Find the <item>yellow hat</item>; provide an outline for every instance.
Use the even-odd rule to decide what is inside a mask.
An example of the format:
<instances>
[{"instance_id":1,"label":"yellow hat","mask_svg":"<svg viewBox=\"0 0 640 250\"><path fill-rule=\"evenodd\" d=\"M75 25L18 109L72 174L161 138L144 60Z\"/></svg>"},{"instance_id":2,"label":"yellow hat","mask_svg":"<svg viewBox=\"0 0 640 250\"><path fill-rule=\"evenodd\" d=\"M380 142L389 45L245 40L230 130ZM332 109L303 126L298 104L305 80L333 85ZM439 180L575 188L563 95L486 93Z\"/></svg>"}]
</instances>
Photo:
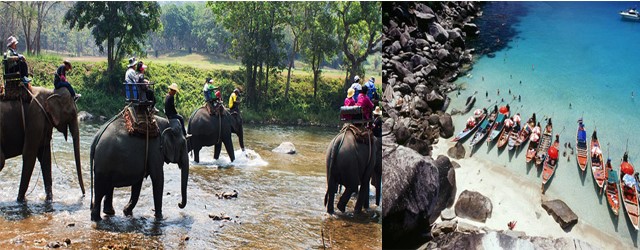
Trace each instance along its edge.
<instances>
[{"instance_id":1,"label":"yellow hat","mask_svg":"<svg viewBox=\"0 0 640 250\"><path fill-rule=\"evenodd\" d=\"M174 91L179 92L179 89L177 84L176 83L172 83L169 87L169 89L176 90Z\"/></svg>"},{"instance_id":2,"label":"yellow hat","mask_svg":"<svg viewBox=\"0 0 640 250\"><path fill-rule=\"evenodd\" d=\"M354 93L355 95L355 90L353 88L349 88L347 94L347 98L349 98L353 97Z\"/></svg>"}]
</instances>

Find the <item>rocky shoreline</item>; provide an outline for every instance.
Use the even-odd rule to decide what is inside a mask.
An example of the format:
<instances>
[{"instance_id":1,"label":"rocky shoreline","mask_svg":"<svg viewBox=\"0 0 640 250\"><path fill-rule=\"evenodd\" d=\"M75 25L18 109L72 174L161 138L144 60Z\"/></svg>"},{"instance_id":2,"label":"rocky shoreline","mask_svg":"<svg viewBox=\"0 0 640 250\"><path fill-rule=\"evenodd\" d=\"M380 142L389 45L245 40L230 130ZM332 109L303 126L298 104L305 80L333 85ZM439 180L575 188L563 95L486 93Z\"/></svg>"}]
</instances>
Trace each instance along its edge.
<instances>
[{"instance_id":1,"label":"rocky shoreline","mask_svg":"<svg viewBox=\"0 0 640 250\"><path fill-rule=\"evenodd\" d=\"M383 248L458 249L477 249L490 244L496 248L567 249L598 249L583 241L566 238L533 237L517 231L500 231L474 226L463 221L468 220L483 223L490 217L494 206L489 198L478 192L464 190L456 202L456 170L461 166L449 158L456 159L464 158L464 147L457 145L449 149L449 156L432 156L433 145L438 144L439 138L451 138L455 131L450 114L446 113L449 100L446 94L458 88L452 81L471 68L475 51L467 46L467 39L477 36L480 30L473 22L482 13L477 2L429 2L421 3L399 2L383 2L383 92L382 105L384 109L383 142L383 205L382 210ZM562 201L550 201L543 206L563 228L571 229L578 219ZM470 97L467 101L467 112L476 100Z\"/></svg>"}]
</instances>

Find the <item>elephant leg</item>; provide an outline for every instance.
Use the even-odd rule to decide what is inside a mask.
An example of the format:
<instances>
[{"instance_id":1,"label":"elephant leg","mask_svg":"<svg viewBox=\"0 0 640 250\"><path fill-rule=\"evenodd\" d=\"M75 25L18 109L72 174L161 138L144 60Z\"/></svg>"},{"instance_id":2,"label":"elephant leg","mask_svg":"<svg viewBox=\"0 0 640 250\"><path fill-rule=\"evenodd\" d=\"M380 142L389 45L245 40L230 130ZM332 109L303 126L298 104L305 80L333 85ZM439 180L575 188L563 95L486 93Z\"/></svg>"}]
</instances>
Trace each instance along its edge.
<instances>
[{"instance_id":1,"label":"elephant leg","mask_svg":"<svg viewBox=\"0 0 640 250\"><path fill-rule=\"evenodd\" d=\"M230 137L227 142L224 143L225 149L227 152L230 158L230 160L232 163L235 159L234 151L233 149L233 145Z\"/></svg>"},{"instance_id":2,"label":"elephant leg","mask_svg":"<svg viewBox=\"0 0 640 250\"><path fill-rule=\"evenodd\" d=\"M23 150L23 165L20 184L19 191L17 199L18 202L24 202L26 193L28 188L31 176L34 168L37 155L35 150Z\"/></svg>"},{"instance_id":3,"label":"elephant leg","mask_svg":"<svg viewBox=\"0 0 640 250\"><path fill-rule=\"evenodd\" d=\"M344 213L346 210L346 206L353 193L357 191L357 188L349 187L345 186L345 191L340 198L338 202L337 206L340 211Z\"/></svg>"},{"instance_id":4,"label":"elephant leg","mask_svg":"<svg viewBox=\"0 0 640 250\"><path fill-rule=\"evenodd\" d=\"M369 194L370 188L369 183L368 181L364 181L360 186L358 193L358 196L354 209L356 212L360 212L362 209L364 203L364 208L367 209L369 208Z\"/></svg>"},{"instance_id":5,"label":"elephant leg","mask_svg":"<svg viewBox=\"0 0 640 250\"><path fill-rule=\"evenodd\" d=\"M328 186L327 191L325 195L325 205L327 208L327 213L332 214L334 214L334 201L337 188L337 186L334 181L330 178L328 182Z\"/></svg>"},{"instance_id":6,"label":"elephant leg","mask_svg":"<svg viewBox=\"0 0 640 250\"><path fill-rule=\"evenodd\" d=\"M111 215L109 216L115 215L115 211L113 207L113 196L114 188L112 187L110 188L105 190L104 203L104 207L103 212L107 215Z\"/></svg>"},{"instance_id":7,"label":"elephant leg","mask_svg":"<svg viewBox=\"0 0 640 250\"><path fill-rule=\"evenodd\" d=\"M161 169L163 165L161 165L157 168L160 168L159 174L158 172L155 177L152 176L153 195L155 212L155 217L158 219L162 219L162 204L163 192L164 178L163 173Z\"/></svg>"},{"instance_id":8,"label":"elephant leg","mask_svg":"<svg viewBox=\"0 0 640 250\"><path fill-rule=\"evenodd\" d=\"M380 206L381 194L381 185L380 180L376 180L376 183L373 184L376 189L376 206Z\"/></svg>"},{"instance_id":9,"label":"elephant leg","mask_svg":"<svg viewBox=\"0 0 640 250\"><path fill-rule=\"evenodd\" d=\"M216 143L214 146L214 159L217 160L218 160L221 152L221 144L223 143L219 142L221 143Z\"/></svg>"},{"instance_id":10,"label":"elephant leg","mask_svg":"<svg viewBox=\"0 0 640 250\"><path fill-rule=\"evenodd\" d=\"M91 220L94 221L100 221L102 220L100 212L101 205L103 197L107 194L107 190L112 189L113 189L113 187L109 187L107 182L103 181L102 179L97 176L95 178L94 192L95 194L94 199L92 203L91 210Z\"/></svg>"},{"instance_id":11,"label":"elephant leg","mask_svg":"<svg viewBox=\"0 0 640 250\"><path fill-rule=\"evenodd\" d=\"M199 152L201 148L199 146L198 148L194 148L193 150L194 156L194 161L197 163L199 163Z\"/></svg>"},{"instance_id":12,"label":"elephant leg","mask_svg":"<svg viewBox=\"0 0 640 250\"><path fill-rule=\"evenodd\" d=\"M40 150L37 158L40 163L41 167L44 184L45 191L46 195L46 201L51 203L52 199L52 182L51 159L51 149L48 143Z\"/></svg>"},{"instance_id":13,"label":"elephant leg","mask_svg":"<svg viewBox=\"0 0 640 250\"><path fill-rule=\"evenodd\" d=\"M135 207L137 203L139 198L142 185L142 183L144 179L141 179L140 181L136 183L131 186L131 195L130 199L128 203L125 207L123 211L126 217L127 216L132 216L132 211Z\"/></svg>"}]
</instances>

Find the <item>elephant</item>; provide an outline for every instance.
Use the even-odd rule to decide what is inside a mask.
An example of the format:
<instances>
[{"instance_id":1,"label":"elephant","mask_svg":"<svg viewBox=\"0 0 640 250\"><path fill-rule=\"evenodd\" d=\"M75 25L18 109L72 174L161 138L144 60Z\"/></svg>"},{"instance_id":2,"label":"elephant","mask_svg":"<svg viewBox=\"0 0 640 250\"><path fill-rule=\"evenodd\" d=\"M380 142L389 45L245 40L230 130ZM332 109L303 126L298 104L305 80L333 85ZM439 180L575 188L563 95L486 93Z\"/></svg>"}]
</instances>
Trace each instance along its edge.
<instances>
[{"instance_id":1,"label":"elephant","mask_svg":"<svg viewBox=\"0 0 640 250\"><path fill-rule=\"evenodd\" d=\"M187 205L187 187L189 171L189 160L187 150L187 143L182 131L181 123L176 119L168 120L162 117L154 116L162 134L154 138L149 138L147 143L146 138L129 135L125 128L125 122L122 115L116 115L99 130L91 146L90 155L90 161L92 172L94 198L91 205L91 221L101 221L100 206L101 202L104 197L104 213L108 215L114 215L115 211L112 204L114 187L120 187L131 186L131 196L128 204L124 207L123 212L126 216L130 216L138 200L144 178L150 176L152 184L155 213L155 218L162 219L162 200L164 180L163 163L177 163L181 171L181 202L177 205L182 209Z\"/></svg>"},{"instance_id":2,"label":"elephant","mask_svg":"<svg viewBox=\"0 0 640 250\"><path fill-rule=\"evenodd\" d=\"M215 146L214 159L218 160L221 150L221 144L223 143L232 163L235 158L231 137L231 133L237 134L239 139L239 144L243 152L245 151L243 136L243 132L242 119L240 114L229 114L228 112L220 117L214 115L210 115L205 107L201 107L194 111L188 121L188 129L187 133L191 135L188 151L194 151L194 161L199 163L199 152L202 147L207 146Z\"/></svg>"},{"instance_id":3,"label":"elephant","mask_svg":"<svg viewBox=\"0 0 640 250\"><path fill-rule=\"evenodd\" d=\"M65 141L69 131L72 137L76 170L83 197L85 193L82 177L80 150L79 126L77 118L77 107L68 90L64 88L53 90L40 87L32 87L32 97L28 103L23 103L18 100L5 100L0 103L0 170L4 168L6 159L22 155L23 164L20 184L17 198L17 202L25 202L25 197L35 165L36 159L40 162L47 202L51 202L53 197L52 188L51 163L51 142L54 127L64 135Z\"/></svg>"},{"instance_id":4,"label":"elephant","mask_svg":"<svg viewBox=\"0 0 640 250\"><path fill-rule=\"evenodd\" d=\"M327 149L326 163L327 171L327 181L328 185L324 200L324 204L327 208L327 213L334 214L334 199L339 185L343 185L346 188L339 200L337 206L340 211L344 213L346 208L347 203L350 198L352 193L358 192L358 197L355 206L355 212L361 211L362 207L368 208L369 204L369 184L378 160L377 154L381 154L378 150L378 137L370 136L366 143L356 142L355 129L352 127L345 126L339 134L332 140Z\"/></svg>"},{"instance_id":5,"label":"elephant","mask_svg":"<svg viewBox=\"0 0 640 250\"><path fill-rule=\"evenodd\" d=\"M377 151L376 158L376 162L371 178L371 183L376 189L376 206L380 206L381 196L382 173L382 140L381 136L376 138Z\"/></svg>"}]
</instances>

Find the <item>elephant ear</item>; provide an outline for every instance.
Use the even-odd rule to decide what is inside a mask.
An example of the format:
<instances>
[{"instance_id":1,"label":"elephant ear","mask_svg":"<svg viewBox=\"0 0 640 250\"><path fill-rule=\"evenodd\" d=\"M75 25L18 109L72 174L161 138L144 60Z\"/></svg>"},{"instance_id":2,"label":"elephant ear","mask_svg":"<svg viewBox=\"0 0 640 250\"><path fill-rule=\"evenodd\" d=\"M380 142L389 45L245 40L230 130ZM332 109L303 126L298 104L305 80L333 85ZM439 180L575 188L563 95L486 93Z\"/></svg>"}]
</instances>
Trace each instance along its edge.
<instances>
[{"instance_id":1,"label":"elephant ear","mask_svg":"<svg viewBox=\"0 0 640 250\"><path fill-rule=\"evenodd\" d=\"M47 98L44 107L50 118L54 126L57 127L62 121L65 113L64 106L64 101L62 97L58 95L55 94Z\"/></svg>"},{"instance_id":2,"label":"elephant ear","mask_svg":"<svg viewBox=\"0 0 640 250\"><path fill-rule=\"evenodd\" d=\"M179 163L181 154L180 148L184 145L184 139L179 121L175 120L170 120L170 127L166 128L162 133L162 152L166 163Z\"/></svg>"}]
</instances>

